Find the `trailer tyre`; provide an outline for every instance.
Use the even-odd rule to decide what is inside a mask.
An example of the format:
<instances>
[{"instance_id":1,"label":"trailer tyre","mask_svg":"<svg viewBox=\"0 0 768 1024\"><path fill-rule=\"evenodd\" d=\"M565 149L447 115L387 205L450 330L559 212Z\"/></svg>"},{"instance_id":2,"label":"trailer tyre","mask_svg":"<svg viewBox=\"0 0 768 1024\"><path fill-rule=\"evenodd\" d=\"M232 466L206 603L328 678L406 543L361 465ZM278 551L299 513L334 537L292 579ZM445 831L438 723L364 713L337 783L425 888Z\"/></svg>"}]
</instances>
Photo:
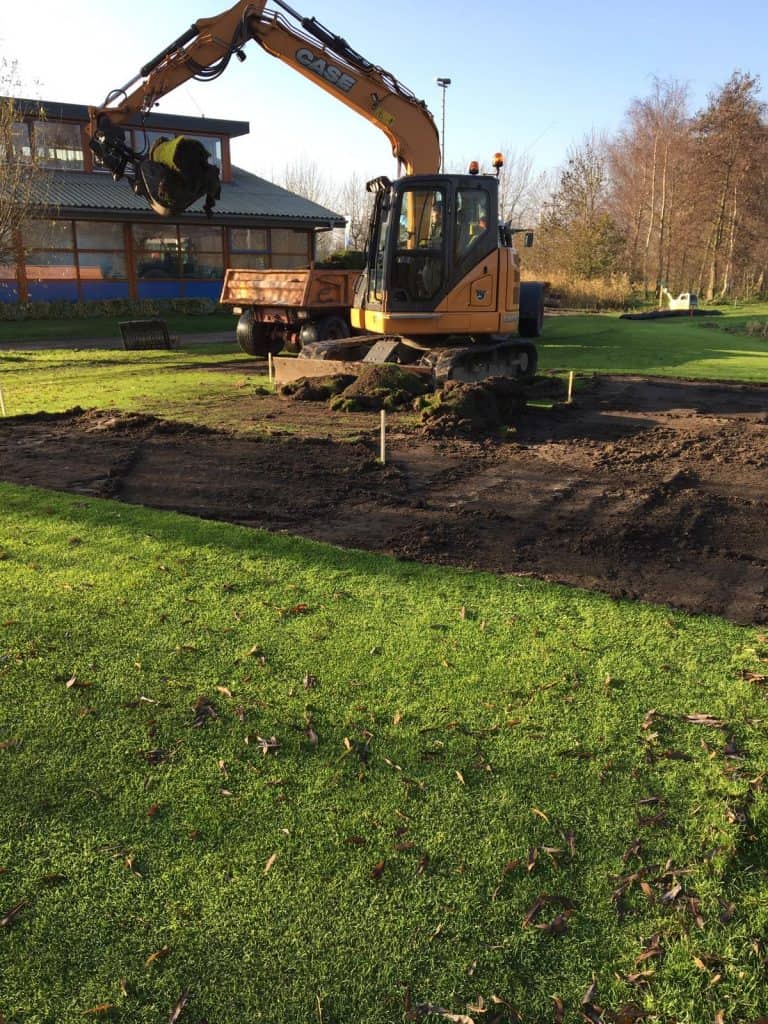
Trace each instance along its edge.
<instances>
[{"instance_id":1,"label":"trailer tyre","mask_svg":"<svg viewBox=\"0 0 768 1024\"><path fill-rule=\"evenodd\" d=\"M520 286L519 335L530 339L540 337L543 331L544 305L544 284L537 282L523 282Z\"/></svg>"},{"instance_id":2,"label":"trailer tyre","mask_svg":"<svg viewBox=\"0 0 768 1024\"><path fill-rule=\"evenodd\" d=\"M338 340L350 337L351 333L350 327L344 318L337 316L328 316L318 321L317 326L318 340Z\"/></svg>"},{"instance_id":3,"label":"trailer tyre","mask_svg":"<svg viewBox=\"0 0 768 1024\"><path fill-rule=\"evenodd\" d=\"M239 317L236 330L236 338L243 351L252 356L258 356L277 355L283 349L284 339L273 326L256 321L252 310L248 310Z\"/></svg>"}]
</instances>

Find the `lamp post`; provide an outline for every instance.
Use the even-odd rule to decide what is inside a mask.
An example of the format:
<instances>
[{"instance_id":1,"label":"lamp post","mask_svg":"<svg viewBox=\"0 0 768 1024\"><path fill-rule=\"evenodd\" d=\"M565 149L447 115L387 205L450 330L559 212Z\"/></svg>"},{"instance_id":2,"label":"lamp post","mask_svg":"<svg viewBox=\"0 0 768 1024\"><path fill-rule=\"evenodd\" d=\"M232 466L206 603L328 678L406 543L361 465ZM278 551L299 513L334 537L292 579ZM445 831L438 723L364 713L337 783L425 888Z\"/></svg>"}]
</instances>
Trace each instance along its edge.
<instances>
[{"instance_id":1,"label":"lamp post","mask_svg":"<svg viewBox=\"0 0 768 1024\"><path fill-rule=\"evenodd\" d=\"M443 77L436 77L436 84L442 89L442 119L441 142L441 161L440 170L443 174L445 161L445 116L446 94L447 87L451 84L451 78Z\"/></svg>"}]
</instances>

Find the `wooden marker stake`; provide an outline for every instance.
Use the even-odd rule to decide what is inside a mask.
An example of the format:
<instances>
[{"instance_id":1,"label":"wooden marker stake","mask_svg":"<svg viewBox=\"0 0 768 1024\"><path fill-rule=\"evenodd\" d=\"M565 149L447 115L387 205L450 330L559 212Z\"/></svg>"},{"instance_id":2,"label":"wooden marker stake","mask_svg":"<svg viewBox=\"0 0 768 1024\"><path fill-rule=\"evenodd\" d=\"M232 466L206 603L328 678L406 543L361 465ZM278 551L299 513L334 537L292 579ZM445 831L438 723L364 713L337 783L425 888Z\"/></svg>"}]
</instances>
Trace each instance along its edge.
<instances>
[{"instance_id":1,"label":"wooden marker stake","mask_svg":"<svg viewBox=\"0 0 768 1024\"><path fill-rule=\"evenodd\" d=\"M5 417L6 415L6 411L3 394L1 386L0 389L0 411L2 412L2 416Z\"/></svg>"},{"instance_id":2,"label":"wooden marker stake","mask_svg":"<svg viewBox=\"0 0 768 1024\"><path fill-rule=\"evenodd\" d=\"M572 402L573 383L574 377L574 372L570 370L568 385L567 404L571 404Z\"/></svg>"},{"instance_id":3,"label":"wooden marker stake","mask_svg":"<svg viewBox=\"0 0 768 1024\"><path fill-rule=\"evenodd\" d=\"M385 465L386 462L386 413L382 408L381 412L380 431L380 462Z\"/></svg>"},{"instance_id":4,"label":"wooden marker stake","mask_svg":"<svg viewBox=\"0 0 768 1024\"><path fill-rule=\"evenodd\" d=\"M270 383L273 383L273 357L271 353L268 353L268 371L269 379Z\"/></svg>"}]
</instances>

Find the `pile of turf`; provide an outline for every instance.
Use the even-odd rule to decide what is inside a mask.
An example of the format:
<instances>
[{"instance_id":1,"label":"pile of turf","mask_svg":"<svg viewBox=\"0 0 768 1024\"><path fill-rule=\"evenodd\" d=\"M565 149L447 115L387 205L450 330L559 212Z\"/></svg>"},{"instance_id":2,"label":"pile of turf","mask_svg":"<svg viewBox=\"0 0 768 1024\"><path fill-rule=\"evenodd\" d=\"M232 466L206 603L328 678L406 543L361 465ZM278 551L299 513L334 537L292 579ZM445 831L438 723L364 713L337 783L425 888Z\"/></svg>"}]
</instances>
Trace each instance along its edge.
<instances>
[{"instance_id":1,"label":"pile of turf","mask_svg":"<svg viewBox=\"0 0 768 1024\"><path fill-rule=\"evenodd\" d=\"M325 377L306 377L281 384L278 390L282 397L298 401L327 401L345 390L355 379L354 375L339 374Z\"/></svg>"},{"instance_id":2,"label":"pile of turf","mask_svg":"<svg viewBox=\"0 0 768 1024\"><path fill-rule=\"evenodd\" d=\"M441 436L458 433L468 435L499 433L512 424L525 407L527 398L526 386L505 378L495 378L479 383L446 382L443 389L421 400L421 416L425 432L431 436Z\"/></svg>"},{"instance_id":3,"label":"pile of turf","mask_svg":"<svg viewBox=\"0 0 768 1024\"><path fill-rule=\"evenodd\" d=\"M411 372L395 363L368 365L351 384L340 394L330 401L331 408L346 411L377 411L383 409L389 411L411 406L416 398L428 392L431 388L431 383L422 376Z\"/></svg>"}]
</instances>

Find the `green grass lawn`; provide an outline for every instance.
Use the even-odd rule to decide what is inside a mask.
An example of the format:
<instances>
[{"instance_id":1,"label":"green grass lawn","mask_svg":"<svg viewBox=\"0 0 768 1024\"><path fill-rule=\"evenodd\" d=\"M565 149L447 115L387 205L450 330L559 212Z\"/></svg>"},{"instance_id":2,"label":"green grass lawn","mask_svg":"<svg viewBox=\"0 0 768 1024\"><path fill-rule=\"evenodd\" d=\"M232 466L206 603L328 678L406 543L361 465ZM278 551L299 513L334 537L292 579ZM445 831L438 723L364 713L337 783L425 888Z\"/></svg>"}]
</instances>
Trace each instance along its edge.
<instances>
[{"instance_id":1,"label":"green grass lawn","mask_svg":"<svg viewBox=\"0 0 768 1024\"><path fill-rule=\"evenodd\" d=\"M166 1021L183 992L191 994L182 1021L387 1022L402 1020L405 1003L438 1005L478 1020L551 1020L555 995L572 1021L593 978L599 983L594 1002L617 1013L630 1004L664 1022L748 1021L766 1013L764 976L768 922L765 772L768 718L762 672L768 648L754 630L529 581L420 566L119 504L0 485L0 622L0 765L0 1010L7 1024L64 1024L94 1017L130 1022ZM709 726L684 720L698 713L716 717Z\"/></svg>"},{"instance_id":2,"label":"green grass lawn","mask_svg":"<svg viewBox=\"0 0 768 1024\"><path fill-rule=\"evenodd\" d=\"M267 377L246 373L217 373L210 370L247 358L242 352L225 345L194 345L187 350L126 352L122 350L66 350L0 353L0 382L8 415L17 415L42 411L63 411L77 406L121 409L125 411L141 411L161 416L171 414L188 421L216 423L216 414L208 413L211 402L218 407L231 395L240 395L246 379L249 387L268 385Z\"/></svg>"},{"instance_id":3,"label":"green grass lawn","mask_svg":"<svg viewBox=\"0 0 768 1024\"><path fill-rule=\"evenodd\" d=\"M761 304L723 309L723 316L666 319L642 321L621 320L615 315L557 316L546 318L544 335L540 342L540 368L548 370L607 373L630 373L718 380L768 381L768 338L746 336L743 332L744 324L753 320L768 321L768 304Z\"/></svg>"},{"instance_id":4,"label":"green grass lawn","mask_svg":"<svg viewBox=\"0 0 768 1024\"><path fill-rule=\"evenodd\" d=\"M0 343L12 344L34 341L54 341L112 338L120 340L119 322L132 317L125 316L64 320L31 320L7 322L0 321ZM226 331L232 331L233 344L236 318L228 313L218 313L202 316L172 314L162 315L172 335L197 334Z\"/></svg>"}]
</instances>

